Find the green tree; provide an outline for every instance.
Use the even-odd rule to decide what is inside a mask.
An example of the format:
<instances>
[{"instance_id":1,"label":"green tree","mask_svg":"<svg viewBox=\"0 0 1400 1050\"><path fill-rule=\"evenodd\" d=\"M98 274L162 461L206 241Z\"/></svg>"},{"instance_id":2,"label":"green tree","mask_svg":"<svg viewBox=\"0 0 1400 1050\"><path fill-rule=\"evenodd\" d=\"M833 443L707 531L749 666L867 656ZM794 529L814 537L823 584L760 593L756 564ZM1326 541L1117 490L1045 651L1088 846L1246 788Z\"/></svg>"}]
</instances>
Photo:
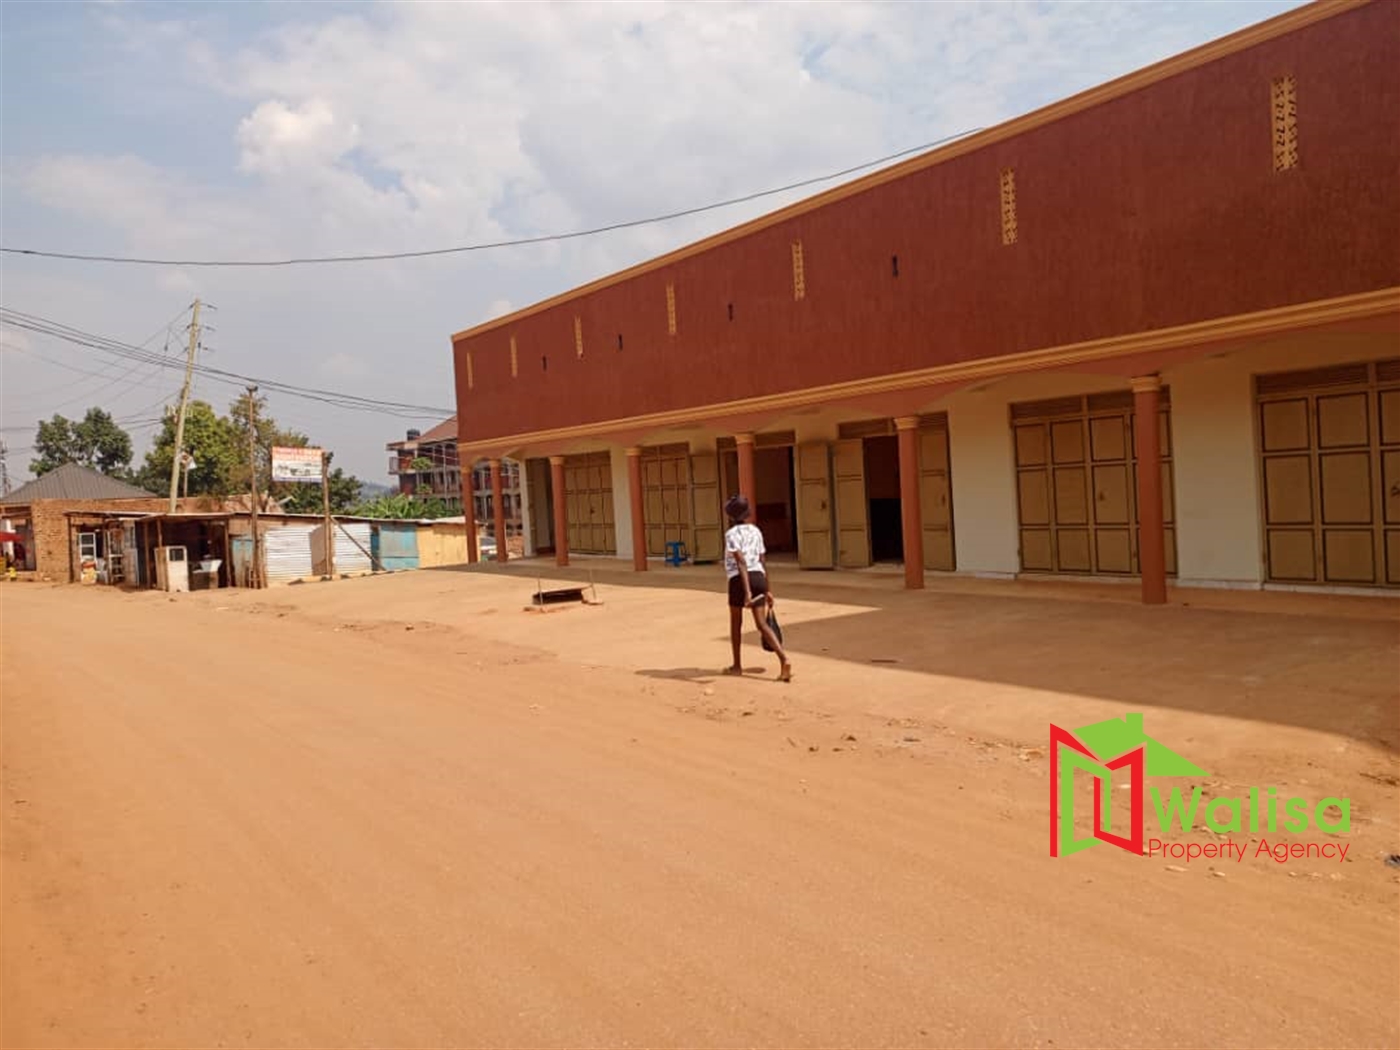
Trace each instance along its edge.
<instances>
[{"instance_id":1,"label":"green tree","mask_svg":"<svg viewBox=\"0 0 1400 1050\"><path fill-rule=\"evenodd\" d=\"M40 457L29 464L31 470L37 477L67 463L76 463L112 476L126 477L133 452L130 436L116 424L112 416L101 408L89 408L82 421L75 422L56 414L48 422L39 422L35 442L35 449Z\"/></svg>"},{"instance_id":2,"label":"green tree","mask_svg":"<svg viewBox=\"0 0 1400 1050\"><path fill-rule=\"evenodd\" d=\"M219 416L208 402L194 401L187 406L184 434L184 450L194 458L194 466L189 470L188 495L227 495L241 490L235 486L239 470L246 479L246 452L241 451L235 430L226 418ZM167 415L138 476L141 485L153 492L166 493L169 489L177 419L172 411ZM185 487L182 476L180 491L184 495Z\"/></svg>"},{"instance_id":3,"label":"green tree","mask_svg":"<svg viewBox=\"0 0 1400 1050\"><path fill-rule=\"evenodd\" d=\"M321 513L323 509L321 488L320 484L300 483L274 485L274 494L289 513ZM335 468L330 471L328 482L331 510L333 514L346 514L361 501L362 484L355 476L346 475L341 468Z\"/></svg>"},{"instance_id":4,"label":"green tree","mask_svg":"<svg viewBox=\"0 0 1400 1050\"><path fill-rule=\"evenodd\" d=\"M437 499L422 499L399 493L394 493L361 503L353 508L349 513L354 516L387 519L433 519L451 516L453 512L444 501Z\"/></svg>"},{"instance_id":5,"label":"green tree","mask_svg":"<svg viewBox=\"0 0 1400 1050\"><path fill-rule=\"evenodd\" d=\"M308 447L311 443L306 435L296 431L282 428L266 413L266 398L251 394L255 409L257 466L261 490L268 487L270 475L271 451L272 447ZM230 404L228 420L240 451L239 463L234 473L233 481L238 491L247 491L250 485L247 461L249 442L249 393L243 392ZM275 495L281 493L281 486L273 486Z\"/></svg>"}]
</instances>

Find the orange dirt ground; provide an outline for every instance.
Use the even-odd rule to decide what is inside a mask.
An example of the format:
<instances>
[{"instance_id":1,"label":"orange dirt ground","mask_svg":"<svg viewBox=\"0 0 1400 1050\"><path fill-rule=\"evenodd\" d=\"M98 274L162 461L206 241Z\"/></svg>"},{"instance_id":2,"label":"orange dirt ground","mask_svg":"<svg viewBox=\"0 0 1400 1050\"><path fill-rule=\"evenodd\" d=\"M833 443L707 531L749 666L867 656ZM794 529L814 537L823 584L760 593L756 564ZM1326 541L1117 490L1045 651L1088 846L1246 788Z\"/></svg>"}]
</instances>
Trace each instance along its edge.
<instances>
[{"instance_id":1,"label":"orange dirt ground","mask_svg":"<svg viewBox=\"0 0 1400 1050\"><path fill-rule=\"evenodd\" d=\"M1394 1046L1400 1043L1400 872L1384 862L1400 849L1400 601L1179 591L1168 608L1141 608L1131 587L932 580L926 593L902 593L894 576L774 573L797 680L784 687L748 631L750 677L724 679L726 617L717 570L656 568L642 579L598 563L598 606L525 613L538 571L548 588L589 573L517 563L251 591L177 595L23 584L3 586L3 1041L6 1046ZM1166 861L1103 847L1060 860L1048 857L1047 723L1074 727L1140 710L1148 733L1208 769L1207 794L1245 795L1250 785L1353 800L1347 861Z\"/></svg>"}]
</instances>

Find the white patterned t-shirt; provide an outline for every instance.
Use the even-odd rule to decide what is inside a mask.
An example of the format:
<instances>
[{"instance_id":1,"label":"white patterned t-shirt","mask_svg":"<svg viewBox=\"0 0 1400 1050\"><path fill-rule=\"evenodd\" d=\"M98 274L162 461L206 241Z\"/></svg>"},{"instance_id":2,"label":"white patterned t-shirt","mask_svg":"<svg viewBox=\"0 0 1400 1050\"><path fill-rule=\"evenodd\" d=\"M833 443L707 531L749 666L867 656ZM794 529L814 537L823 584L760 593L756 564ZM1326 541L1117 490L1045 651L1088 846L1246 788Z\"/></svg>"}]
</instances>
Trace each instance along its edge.
<instances>
[{"instance_id":1,"label":"white patterned t-shirt","mask_svg":"<svg viewBox=\"0 0 1400 1050\"><path fill-rule=\"evenodd\" d=\"M745 523L731 527L725 534L725 567L728 578L738 577L739 571L736 555L743 557L746 569L750 572L763 572L763 564L761 559L766 549L761 531L754 525Z\"/></svg>"}]
</instances>

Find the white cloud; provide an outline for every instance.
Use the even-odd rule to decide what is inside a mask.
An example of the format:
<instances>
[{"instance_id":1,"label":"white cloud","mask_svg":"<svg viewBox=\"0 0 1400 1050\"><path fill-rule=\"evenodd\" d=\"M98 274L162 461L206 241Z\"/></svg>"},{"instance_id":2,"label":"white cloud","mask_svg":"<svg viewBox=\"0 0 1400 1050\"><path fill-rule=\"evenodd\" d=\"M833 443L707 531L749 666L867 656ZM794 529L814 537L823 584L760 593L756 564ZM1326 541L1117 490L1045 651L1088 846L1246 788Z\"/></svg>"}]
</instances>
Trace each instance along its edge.
<instances>
[{"instance_id":1,"label":"white cloud","mask_svg":"<svg viewBox=\"0 0 1400 1050\"><path fill-rule=\"evenodd\" d=\"M352 122L338 121L330 105L321 98L312 98L297 106L289 106L280 100L271 100L261 103L239 125L237 139L241 148L240 167L243 171L267 174L279 174L307 166L337 163L354 146L359 135L358 127Z\"/></svg>"}]
</instances>

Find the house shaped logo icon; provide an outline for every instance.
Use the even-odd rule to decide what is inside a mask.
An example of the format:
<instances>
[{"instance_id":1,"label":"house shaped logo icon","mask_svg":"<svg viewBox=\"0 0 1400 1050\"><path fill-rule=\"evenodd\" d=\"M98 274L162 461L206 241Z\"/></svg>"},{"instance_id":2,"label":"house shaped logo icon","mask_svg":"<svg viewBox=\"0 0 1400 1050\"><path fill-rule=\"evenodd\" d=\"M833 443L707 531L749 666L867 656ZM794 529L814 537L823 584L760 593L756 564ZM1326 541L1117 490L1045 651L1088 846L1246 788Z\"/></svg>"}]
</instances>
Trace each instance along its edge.
<instances>
[{"instance_id":1,"label":"house shaped logo icon","mask_svg":"<svg viewBox=\"0 0 1400 1050\"><path fill-rule=\"evenodd\" d=\"M1172 750L1144 734L1142 713L1130 713L1119 719L1111 719L1070 731L1050 725L1050 852L1052 857L1074 854L1103 841L1138 855L1143 853L1145 789L1143 776L1205 776L1205 771ZM1092 836L1076 839L1074 824L1074 772L1083 771L1095 777ZM1111 796L1113 772L1128 770L1130 795L1126 834L1113 834L1112 811L1116 806Z\"/></svg>"}]
</instances>

